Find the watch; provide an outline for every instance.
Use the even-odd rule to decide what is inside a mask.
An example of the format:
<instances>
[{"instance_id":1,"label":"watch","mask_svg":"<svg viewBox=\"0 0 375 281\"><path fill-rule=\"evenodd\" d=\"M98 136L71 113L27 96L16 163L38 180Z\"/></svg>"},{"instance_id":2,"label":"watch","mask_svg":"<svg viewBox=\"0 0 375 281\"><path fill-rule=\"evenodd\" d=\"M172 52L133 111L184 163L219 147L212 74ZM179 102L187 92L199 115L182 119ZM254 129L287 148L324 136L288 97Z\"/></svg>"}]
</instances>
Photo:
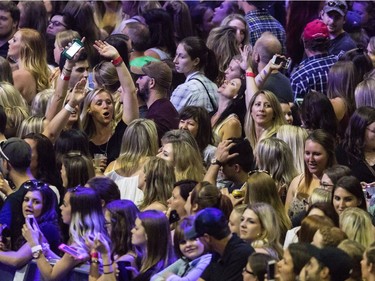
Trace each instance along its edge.
<instances>
[{"instance_id":1,"label":"watch","mask_svg":"<svg viewBox=\"0 0 375 281\"><path fill-rule=\"evenodd\" d=\"M213 158L211 161L211 165L217 165L221 166L224 164L218 160L216 159L218 158Z\"/></svg>"},{"instance_id":2,"label":"watch","mask_svg":"<svg viewBox=\"0 0 375 281\"><path fill-rule=\"evenodd\" d=\"M40 245L36 245L38 246L33 246L31 249L33 258L36 259L38 259L42 253L42 246Z\"/></svg>"}]
</instances>

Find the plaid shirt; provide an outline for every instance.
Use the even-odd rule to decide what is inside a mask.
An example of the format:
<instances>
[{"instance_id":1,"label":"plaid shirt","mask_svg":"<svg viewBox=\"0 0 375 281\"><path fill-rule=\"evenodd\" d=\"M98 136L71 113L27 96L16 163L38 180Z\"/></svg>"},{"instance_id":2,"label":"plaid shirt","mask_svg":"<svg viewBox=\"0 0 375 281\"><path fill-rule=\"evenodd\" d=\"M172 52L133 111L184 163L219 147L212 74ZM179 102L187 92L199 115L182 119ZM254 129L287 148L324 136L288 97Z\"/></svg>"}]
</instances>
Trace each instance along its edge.
<instances>
[{"instance_id":1,"label":"plaid shirt","mask_svg":"<svg viewBox=\"0 0 375 281\"><path fill-rule=\"evenodd\" d=\"M273 17L269 14L267 10L262 9L258 10L252 11L246 14L245 17L249 27L250 41L251 45L254 46L256 42L264 32L268 31L275 35L278 39L282 45L283 53L285 52L286 35L284 27Z\"/></svg>"},{"instance_id":2,"label":"plaid shirt","mask_svg":"<svg viewBox=\"0 0 375 281\"><path fill-rule=\"evenodd\" d=\"M320 54L308 58L302 61L295 72L290 76L291 84L294 95L294 99L298 98L302 98L312 89L324 94L326 94L329 68L337 61L337 57L333 55L325 54Z\"/></svg>"},{"instance_id":3,"label":"plaid shirt","mask_svg":"<svg viewBox=\"0 0 375 281\"><path fill-rule=\"evenodd\" d=\"M197 72L197 73L187 77L186 82L180 85L174 90L170 99L176 110L180 112L185 106L201 106L205 108L208 112L212 112L214 110L211 99L217 109L217 91L218 89L215 83L214 83L201 73ZM198 81L194 79L199 79L201 82ZM207 88L205 90L204 85ZM208 95L210 95L211 101Z\"/></svg>"}]
</instances>

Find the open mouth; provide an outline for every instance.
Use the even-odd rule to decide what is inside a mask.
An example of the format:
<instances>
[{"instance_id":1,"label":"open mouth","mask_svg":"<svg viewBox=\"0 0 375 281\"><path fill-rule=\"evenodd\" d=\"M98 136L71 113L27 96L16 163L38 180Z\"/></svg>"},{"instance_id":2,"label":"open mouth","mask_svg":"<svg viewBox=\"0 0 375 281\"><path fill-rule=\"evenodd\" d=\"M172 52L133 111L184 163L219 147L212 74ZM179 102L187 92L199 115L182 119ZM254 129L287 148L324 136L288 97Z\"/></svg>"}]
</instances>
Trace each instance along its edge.
<instances>
[{"instance_id":1,"label":"open mouth","mask_svg":"<svg viewBox=\"0 0 375 281\"><path fill-rule=\"evenodd\" d=\"M105 117L109 117L110 113L108 112L104 112L103 115Z\"/></svg>"}]
</instances>

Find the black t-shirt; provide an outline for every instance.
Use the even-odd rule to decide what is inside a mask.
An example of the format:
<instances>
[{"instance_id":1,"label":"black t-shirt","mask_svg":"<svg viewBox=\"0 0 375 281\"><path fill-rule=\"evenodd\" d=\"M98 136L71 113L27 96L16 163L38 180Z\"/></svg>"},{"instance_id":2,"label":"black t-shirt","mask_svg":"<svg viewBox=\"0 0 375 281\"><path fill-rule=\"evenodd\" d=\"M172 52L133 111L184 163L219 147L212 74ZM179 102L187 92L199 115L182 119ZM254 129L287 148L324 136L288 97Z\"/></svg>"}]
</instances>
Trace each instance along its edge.
<instances>
[{"instance_id":1,"label":"black t-shirt","mask_svg":"<svg viewBox=\"0 0 375 281\"><path fill-rule=\"evenodd\" d=\"M242 273L242 269L246 266L248 257L255 251L250 245L239 238L236 234L232 234L232 236L225 248L224 252L222 257L218 253L213 253L212 259L210 263L200 277L206 281L243 281Z\"/></svg>"},{"instance_id":2,"label":"black t-shirt","mask_svg":"<svg viewBox=\"0 0 375 281\"><path fill-rule=\"evenodd\" d=\"M108 142L101 145L96 145L92 142L90 140L89 145L89 150L92 157L94 157L94 154L106 154L107 158L107 164L111 163L113 161L119 156L121 148L122 138L126 128L127 128L127 125L121 120L117 125L114 133L111 137Z\"/></svg>"}]
</instances>

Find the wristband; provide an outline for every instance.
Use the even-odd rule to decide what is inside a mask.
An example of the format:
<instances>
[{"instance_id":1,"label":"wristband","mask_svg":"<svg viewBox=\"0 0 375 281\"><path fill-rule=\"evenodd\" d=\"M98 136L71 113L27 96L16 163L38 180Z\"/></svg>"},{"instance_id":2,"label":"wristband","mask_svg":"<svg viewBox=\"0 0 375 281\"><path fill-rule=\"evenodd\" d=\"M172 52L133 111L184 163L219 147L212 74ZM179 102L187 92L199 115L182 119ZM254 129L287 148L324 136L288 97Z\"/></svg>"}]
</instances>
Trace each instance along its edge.
<instances>
[{"instance_id":1,"label":"wristband","mask_svg":"<svg viewBox=\"0 0 375 281\"><path fill-rule=\"evenodd\" d=\"M99 257L98 252L92 252L91 254L90 252L90 257L93 258L98 258Z\"/></svg>"},{"instance_id":2,"label":"wristband","mask_svg":"<svg viewBox=\"0 0 375 281\"><path fill-rule=\"evenodd\" d=\"M98 258L91 258L91 263L99 264L99 262Z\"/></svg>"},{"instance_id":3,"label":"wristband","mask_svg":"<svg viewBox=\"0 0 375 281\"><path fill-rule=\"evenodd\" d=\"M103 272L103 274L112 274L114 272L112 271L108 272Z\"/></svg>"},{"instance_id":4,"label":"wristband","mask_svg":"<svg viewBox=\"0 0 375 281\"><path fill-rule=\"evenodd\" d=\"M251 77L255 78L256 77L255 73L251 72L246 72L246 77Z\"/></svg>"},{"instance_id":5,"label":"wristband","mask_svg":"<svg viewBox=\"0 0 375 281\"><path fill-rule=\"evenodd\" d=\"M107 264L103 264L102 266L112 266L113 264L113 260L111 263Z\"/></svg>"},{"instance_id":6,"label":"wristband","mask_svg":"<svg viewBox=\"0 0 375 281\"><path fill-rule=\"evenodd\" d=\"M70 80L70 76L68 75L64 75L63 72L60 76L61 79L65 81L69 81Z\"/></svg>"},{"instance_id":7,"label":"wristband","mask_svg":"<svg viewBox=\"0 0 375 281\"><path fill-rule=\"evenodd\" d=\"M75 114L76 112L75 108L72 107L67 103L64 107L66 110L72 114Z\"/></svg>"},{"instance_id":8,"label":"wristband","mask_svg":"<svg viewBox=\"0 0 375 281\"><path fill-rule=\"evenodd\" d=\"M117 57L116 59L114 59L111 61L114 66L116 67L120 65L123 61L124 60L120 57L122 56Z\"/></svg>"}]
</instances>

